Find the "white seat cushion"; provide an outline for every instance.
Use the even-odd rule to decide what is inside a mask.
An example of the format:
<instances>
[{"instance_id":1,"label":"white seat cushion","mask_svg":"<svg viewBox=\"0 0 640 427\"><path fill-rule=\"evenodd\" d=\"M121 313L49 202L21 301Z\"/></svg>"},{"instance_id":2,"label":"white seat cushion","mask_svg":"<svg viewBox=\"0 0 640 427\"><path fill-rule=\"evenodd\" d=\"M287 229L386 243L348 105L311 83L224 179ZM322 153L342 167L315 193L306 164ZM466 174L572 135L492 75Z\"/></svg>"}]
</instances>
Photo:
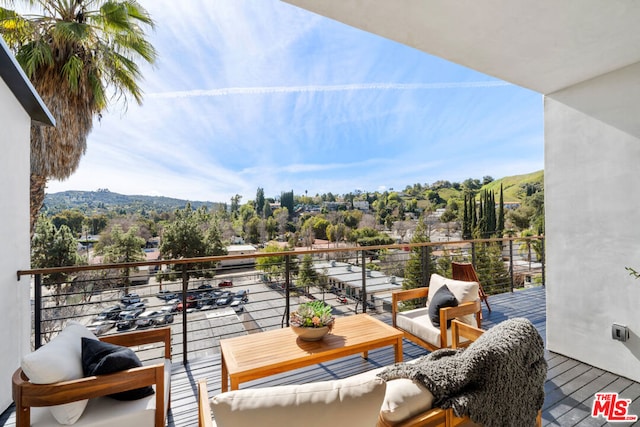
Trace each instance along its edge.
<instances>
[{"instance_id":1,"label":"white seat cushion","mask_svg":"<svg viewBox=\"0 0 640 427\"><path fill-rule=\"evenodd\" d=\"M129 401L120 401L106 396L89 400L81 417L74 423L74 427L131 427L153 426L155 422L156 394L141 399ZM60 425L52 415L48 408L35 408L31 409L31 427L54 427ZM169 404L171 379L171 361L166 358L164 372L165 384L165 416Z\"/></svg>"},{"instance_id":2,"label":"white seat cushion","mask_svg":"<svg viewBox=\"0 0 640 427\"><path fill-rule=\"evenodd\" d=\"M435 346L439 347L441 334L440 328L433 325L430 318L428 308L423 307L403 312L399 312L396 316L396 325L397 327L414 335ZM451 342L451 332L449 328L448 331L448 343Z\"/></svg>"},{"instance_id":3,"label":"white seat cushion","mask_svg":"<svg viewBox=\"0 0 640 427\"><path fill-rule=\"evenodd\" d=\"M218 427L279 427L299 424L308 427L320 427L345 425L351 427L369 427L376 424L385 395L386 383L379 377L356 377L338 380L318 382L301 385L292 385L263 388L237 390L219 394L211 400L212 413Z\"/></svg>"},{"instance_id":4,"label":"white seat cushion","mask_svg":"<svg viewBox=\"0 0 640 427\"><path fill-rule=\"evenodd\" d=\"M427 304L427 308L432 297L442 286L446 285L451 292L456 298L459 304L466 302L472 302L479 299L478 292L479 288L479 284L475 282L462 281L446 278L437 274L432 274L430 279ZM458 320L464 323L478 327L475 315L469 315L461 316ZM449 343L451 342L449 337Z\"/></svg>"}]
</instances>

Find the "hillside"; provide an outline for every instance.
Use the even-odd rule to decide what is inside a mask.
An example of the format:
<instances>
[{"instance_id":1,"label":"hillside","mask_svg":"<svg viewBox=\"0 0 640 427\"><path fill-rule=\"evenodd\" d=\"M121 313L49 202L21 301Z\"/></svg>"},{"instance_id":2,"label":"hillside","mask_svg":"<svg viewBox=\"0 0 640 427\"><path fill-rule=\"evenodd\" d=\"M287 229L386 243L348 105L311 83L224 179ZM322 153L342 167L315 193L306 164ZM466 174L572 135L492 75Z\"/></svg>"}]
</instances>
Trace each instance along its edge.
<instances>
[{"instance_id":1,"label":"hillside","mask_svg":"<svg viewBox=\"0 0 640 427\"><path fill-rule=\"evenodd\" d=\"M503 187L504 201L509 202L522 201L526 195L522 189L523 185L528 184L539 185L544 189L544 171L540 170L529 174L519 175L501 178L494 181L482 187L481 191L485 189L499 194L500 186L502 183Z\"/></svg>"},{"instance_id":2,"label":"hillside","mask_svg":"<svg viewBox=\"0 0 640 427\"><path fill-rule=\"evenodd\" d=\"M221 204L212 202L192 201L159 196L125 195L104 190L98 191L68 191L50 194L46 194L44 202L44 210L49 214L54 214L66 209L77 209L85 214L94 213L99 213L106 210L118 210L122 213L131 213L144 211L170 212L184 207L188 202L195 208L205 205L210 209L215 209Z\"/></svg>"}]
</instances>

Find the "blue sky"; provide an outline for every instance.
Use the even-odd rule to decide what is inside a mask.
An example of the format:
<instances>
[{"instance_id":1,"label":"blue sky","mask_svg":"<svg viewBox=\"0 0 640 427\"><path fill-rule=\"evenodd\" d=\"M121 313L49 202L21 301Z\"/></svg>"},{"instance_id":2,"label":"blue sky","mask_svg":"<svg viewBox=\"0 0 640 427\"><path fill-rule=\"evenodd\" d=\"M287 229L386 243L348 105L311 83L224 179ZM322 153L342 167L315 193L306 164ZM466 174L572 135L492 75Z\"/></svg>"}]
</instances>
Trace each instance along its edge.
<instances>
[{"instance_id":1,"label":"blue sky","mask_svg":"<svg viewBox=\"0 0 640 427\"><path fill-rule=\"evenodd\" d=\"M295 194L346 193L352 191L399 190L414 183L430 183L441 179L460 182L467 178L500 177L534 172L543 168L543 116L541 95L448 62L416 50L274 0L189 0L182 2L163 0L140 0L158 24L150 39L160 54L155 66L143 66L145 96L143 106L114 104L95 125L88 141L88 149L77 171L66 181L50 181L47 192L107 188L122 194L160 195L195 200L228 202L234 194L241 194L244 202L254 198L259 186L268 198L293 189Z\"/></svg>"}]
</instances>

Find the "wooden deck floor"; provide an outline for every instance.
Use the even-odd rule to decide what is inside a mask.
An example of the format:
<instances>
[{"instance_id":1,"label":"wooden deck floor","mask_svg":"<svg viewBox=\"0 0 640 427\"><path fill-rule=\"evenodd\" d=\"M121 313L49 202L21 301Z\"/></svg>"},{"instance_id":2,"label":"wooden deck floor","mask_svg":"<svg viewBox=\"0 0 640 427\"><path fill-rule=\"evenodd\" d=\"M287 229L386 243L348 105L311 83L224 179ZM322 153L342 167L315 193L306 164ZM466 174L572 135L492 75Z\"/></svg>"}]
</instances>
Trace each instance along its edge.
<instances>
[{"instance_id":1,"label":"wooden deck floor","mask_svg":"<svg viewBox=\"0 0 640 427\"><path fill-rule=\"evenodd\" d=\"M602 418L596 419L590 417L591 406L596 392L606 391L619 393L620 397L632 400L629 410L630 414L640 415L640 384L632 381L554 353L546 352L549 368L545 389L546 395L543 411L543 426L602 426L607 424ZM219 355L190 361L187 365L178 364L174 366L172 378L172 401L168 419L168 427L191 427L197 425L196 383L199 378L207 378L210 397L220 392L220 360ZM370 351L368 360L354 356L242 384L242 388L298 383L347 377L374 368L392 364L394 360L392 347ZM506 319L514 317L526 317L535 325L544 339L546 326L545 297L544 288L534 288L528 290L492 296L488 299L493 311L489 314L483 304L483 328L488 328ZM426 353L423 349L405 340L403 348L405 360L413 359ZM0 416L0 425L15 426L13 411L10 409ZM617 426L628 426L632 423L616 423ZM390 319L387 315L380 318L390 323Z\"/></svg>"}]
</instances>

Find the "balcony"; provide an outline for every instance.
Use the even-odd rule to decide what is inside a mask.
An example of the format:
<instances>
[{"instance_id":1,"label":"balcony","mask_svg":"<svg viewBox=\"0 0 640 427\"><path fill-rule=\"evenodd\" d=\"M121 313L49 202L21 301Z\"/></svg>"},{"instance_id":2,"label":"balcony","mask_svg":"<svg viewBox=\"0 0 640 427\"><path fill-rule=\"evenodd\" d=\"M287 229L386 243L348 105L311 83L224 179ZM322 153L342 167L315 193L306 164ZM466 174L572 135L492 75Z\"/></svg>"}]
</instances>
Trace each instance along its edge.
<instances>
[{"instance_id":1,"label":"balcony","mask_svg":"<svg viewBox=\"0 0 640 427\"><path fill-rule=\"evenodd\" d=\"M546 321L544 251L537 260L533 248L544 249L543 239L529 238L419 244L361 248L335 248L188 260L168 260L146 263L19 272L24 278L33 277L34 348L42 345L70 319L87 324L106 309L122 302L124 294L137 293L146 310L161 310L174 293L185 308L180 311L170 310L174 360L171 409L168 420L168 426L191 426L197 423L196 396L196 380L207 377L210 395L220 392L221 373L219 347L219 339L287 326L289 310L302 301L322 299L334 306L335 316L346 316L365 311L387 323L391 323L388 302L391 292L413 277L428 278L432 271L447 275L448 264L451 260L474 262L489 297L491 313L483 303L483 328L488 328L510 317L527 317L545 338ZM547 394L543 411L543 425L580 425L597 421L590 418L591 403L597 391L611 391L633 400L629 413L640 414L640 384L548 351L549 372L545 390ZM243 388L297 383L341 378L394 363L393 351L389 348L370 351L368 361L356 355L242 384ZM238 304L218 303L213 293L238 292L246 295L246 302L240 294ZM405 339L403 349L405 361L425 354L423 349ZM0 417L0 422L14 426L14 416L11 408ZM44 275L53 273L67 273L65 280L52 283ZM119 333L115 325L99 333ZM304 283L303 277L312 274L313 284Z\"/></svg>"}]
</instances>

